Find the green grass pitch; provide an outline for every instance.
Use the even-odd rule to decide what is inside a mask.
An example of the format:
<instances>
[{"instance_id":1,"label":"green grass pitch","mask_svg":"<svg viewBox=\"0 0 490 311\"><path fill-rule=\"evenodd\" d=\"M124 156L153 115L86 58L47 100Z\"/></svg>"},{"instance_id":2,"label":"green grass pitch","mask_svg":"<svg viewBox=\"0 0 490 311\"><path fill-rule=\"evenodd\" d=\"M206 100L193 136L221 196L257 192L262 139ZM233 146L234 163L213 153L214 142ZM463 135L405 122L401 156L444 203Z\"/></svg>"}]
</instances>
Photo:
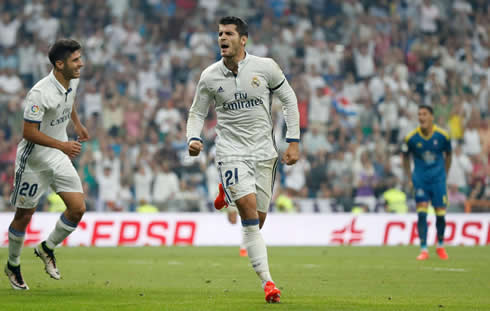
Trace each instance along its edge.
<instances>
[{"instance_id":1,"label":"green grass pitch","mask_svg":"<svg viewBox=\"0 0 490 311\"><path fill-rule=\"evenodd\" d=\"M59 281L53 280L45 273L40 260L34 256L32 248L23 249L22 266L23 275L31 290L26 292L13 291L4 275L0 282L0 310L31 310L35 311L52 310L169 310L347 310L490 310L490 247L448 247L450 261L440 261L431 247L431 258L425 262L417 262L418 247L269 247L269 257L272 276L282 291L282 303L269 306L265 301L258 279L249 264L248 259L239 257L237 247L155 247L133 248L57 248L58 265L63 279ZM0 260L6 263L7 249L0 249Z\"/></svg>"}]
</instances>

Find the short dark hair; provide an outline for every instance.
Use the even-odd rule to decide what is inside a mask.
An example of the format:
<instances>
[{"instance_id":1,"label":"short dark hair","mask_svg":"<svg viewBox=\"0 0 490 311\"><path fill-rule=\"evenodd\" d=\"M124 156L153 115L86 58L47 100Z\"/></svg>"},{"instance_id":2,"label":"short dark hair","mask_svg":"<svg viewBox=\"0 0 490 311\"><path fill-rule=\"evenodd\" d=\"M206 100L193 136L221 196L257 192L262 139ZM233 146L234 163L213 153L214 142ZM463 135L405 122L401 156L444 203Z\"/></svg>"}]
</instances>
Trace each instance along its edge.
<instances>
[{"instance_id":1,"label":"short dark hair","mask_svg":"<svg viewBox=\"0 0 490 311\"><path fill-rule=\"evenodd\" d=\"M433 110L432 106L426 104L422 104L418 106L419 110L422 109L426 109L432 114L433 114Z\"/></svg>"},{"instance_id":2,"label":"short dark hair","mask_svg":"<svg viewBox=\"0 0 490 311\"><path fill-rule=\"evenodd\" d=\"M232 24L236 26L237 32L238 32L240 36L247 36L248 38L248 25L245 21L238 17L234 16L225 16L227 17L223 17L219 20L219 24L223 25L227 25Z\"/></svg>"},{"instance_id":3,"label":"short dark hair","mask_svg":"<svg viewBox=\"0 0 490 311\"><path fill-rule=\"evenodd\" d=\"M59 60L65 61L72 53L76 51L81 49L81 45L77 41L70 39L61 39L56 41L50 49L48 54L50 62L56 67L55 63Z\"/></svg>"}]
</instances>

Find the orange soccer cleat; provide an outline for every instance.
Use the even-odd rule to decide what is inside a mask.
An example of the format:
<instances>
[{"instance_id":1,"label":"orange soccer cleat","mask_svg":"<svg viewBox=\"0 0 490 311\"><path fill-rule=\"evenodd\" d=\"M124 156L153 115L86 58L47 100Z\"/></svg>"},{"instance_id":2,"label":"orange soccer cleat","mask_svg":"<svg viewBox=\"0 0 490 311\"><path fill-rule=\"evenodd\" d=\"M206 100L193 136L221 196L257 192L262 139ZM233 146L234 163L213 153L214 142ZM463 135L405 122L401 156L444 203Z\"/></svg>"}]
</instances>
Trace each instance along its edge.
<instances>
[{"instance_id":1,"label":"orange soccer cleat","mask_svg":"<svg viewBox=\"0 0 490 311\"><path fill-rule=\"evenodd\" d=\"M216 198L215 197L214 205L215 209L220 210L224 207L228 207L228 205L226 201L224 189L221 183L219 185L219 192Z\"/></svg>"},{"instance_id":2,"label":"orange soccer cleat","mask_svg":"<svg viewBox=\"0 0 490 311\"><path fill-rule=\"evenodd\" d=\"M416 257L416 261L417 260L421 261L429 259L429 254L427 250L422 250L420 254Z\"/></svg>"},{"instance_id":3,"label":"orange soccer cleat","mask_svg":"<svg viewBox=\"0 0 490 311\"><path fill-rule=\"evenodd\" d=\"M436 252L440 259L444 260L448 260L448 255L446 251L443 247L438 247L436 250Z\"/></svg>"},{"instance_id":4,"label":"orange soccer cleat","mask_svg":"<svg viewBox=\"0 0 490 311\"><path fill-rule=\"evenodd\" d=\"M280 296L281 292L280 291L275 285L272 281L268 281L264 287L265 296L265 300L269 303L279 303L280 301Z\"/></svg>"},{"instance_id":5,"label":"orange soccer cleat","mask_svg":"<svg viewBox=\"0 0 490 311\"><path fill-rule=\"evenodd\" d=\"M240 248L240 252L239 253L241 257L247 257L248 255L247 249L245 248Z\"/></svg>"}]
</instances>

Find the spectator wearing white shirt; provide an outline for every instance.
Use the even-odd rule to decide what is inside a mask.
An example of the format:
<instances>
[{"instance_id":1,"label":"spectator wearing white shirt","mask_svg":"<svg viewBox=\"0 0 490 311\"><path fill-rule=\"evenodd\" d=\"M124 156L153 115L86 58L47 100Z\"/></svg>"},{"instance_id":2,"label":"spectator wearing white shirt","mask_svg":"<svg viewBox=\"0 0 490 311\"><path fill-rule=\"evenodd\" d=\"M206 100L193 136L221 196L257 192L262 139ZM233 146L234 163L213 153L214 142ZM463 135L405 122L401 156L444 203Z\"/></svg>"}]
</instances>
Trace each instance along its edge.
<instances>
[{"instance_id":1,"label":"spectator wearing white shirt","mask_svg":"<svg viewBox=\"0 0 490 311\"><path fill-rule=\"evenodd\" d=\"M311 94L310 99L309 116L310 124L317 123L323 124L327 124L329 120L331 105L332 98L327 92L326 88L322 85L318 85L315 89Z\"/></svg>"},{"instance_id":2,"label":"spectator wearing white shirt","mask_svg":"<svg viewBox=\"0 0 490 311\"><path fill-rule=\"evenodd\" d=\"M304 157L300 156L300 158L295 165L284 165L283 169L285 176L285 187L288 191L293 197L298 196L305 197L307 193L306 184L306 175L310 169L310 165L308 161Z\"/></svg>"},{"instance_id":3,"label":"spectator wearing white shirt","mask_svg":"<svg viewBox=\"0 0 490 311\"><path fill-rule=\"evenodd\" d=\"M213 50L214 40L210 33L206 32L204 26L200 23L199 23L196 30L190 37L189 42L189 46L194 56L205 57L209 55Z\"/></svg>"},{"instance_id":4,"label":"spectator wearing white shirt","mask_svg":"<svg viewBox=\"0 0 490 311\"><path fill-rule=\"evenodd\" d=\"M153 197L153 203L157 206L160 211L164 211L168 210L169 205L179 191L179 180L177 176L174 172L170 170L169 163L165 160L161 165L157 165L157 171L154 182L152 195Z\"/></svg>"},{"instance_id":5,"label":"spectator wearing white shirt","mask_svg":"<svg viewBox=\"0 0 490 311\"><path fill-rule=\"evenodd\" d=\"M356 68L357 77L362 80L373 76L375 72L374 53L375 43L371 40L367 43L362 43L359 48L354 48L354 60Z\"/></svg>"},{"instance_id":6,"label":"spectator wearing white shirt","mask_svg":"<svg viewBox=\"0 0 490 311\"><path fill-rule=\"evenodd\" d=\"M34 44L30 43L28 39L22 39L21 44L17 50L19 61L19 73L24 83L25 87L32 87L34 79L33 75L35 55L36 52Z\"/></svg>"},{"instance_id":7,"label":"spectator wearing white shirt","mask_svg":"<svg viewBox=\"0 0 490 311\"><path fill-rule=\"evenodd\" d=\"M325 50L322 50L322 60L324 63L325 71L330 75L339 75L341 66L343 59L343 52L337 50L337 45L335 41L331 40L327 42L327 46Z\"/></svg>"},{"instance_id":8,"label":"spectator wearing white shirt","mask_svg":"<svg viewBox=\"0 0 490 311\"><path fill-rule=\"evenodd\" d=\"M23 90L23 85L22 81L13 69L4 69L4 74L0 74L0 95L1 99L7 101L13 98L17 94Z\"/></svg>"},{"instance_id":9,"label":"spectator wearing white shirt","mask_svg":"<svg viewBox=\"0 0 490 311\"><path fill-rule=\"evenodd\" d=\"M47 10L44 10L42 17L38 20L37 31L38 32L34 32L38 37L41 40L50 44L54 43L60 26L60 23L58 19L50 14Z\"/></svg>"},{"instance_id":10,"label":"spectator wearing white shirt","mask_svg":"<svg viewBox=\"0 0 490 311\"><path fill-rule=\"evenodd\" d=\"M153 176L151 168L142 161L138 161L140 162L136 165L134 176L134 182L135 194L136 202L140 204L142 201L147 202L152 202L152 187Z\"/></svg>"},{"instance_id":11,"label":"spectator wearing white shirt","mask_svg":"<svg viewBox=\"0 0 490 311\"><path fill-rule=\"evenodd\" d=\"M326 138L326 136L319 123L314 123L310 125L310 129L304 136L302 140L304 151L308 157L312 158L316 156L319 152L323 153L330 152L332 148Z\"/></svg>"},{"instance_id":12,"label":"spectator wearing white shirt","mask_svg":"<svg viewBox=\"0 0 490 311\"><path fill-rule=\"evenodd\" d=\"M84 95L83 100L84 115L87 120L94 114L100 115L102 111L102 94L97 90L96 86L92 83L88 83L86 86Z\"/></svg>"},{"instance_id":13,"label":"spectator wearing white shirt","mask_svg":"<svg viewBox=\"0 0 490 311\"><path fill-rule=\"evenodd\" d=\"M122 53L127 56L133 61L136 61L138 55L141 51L143 42L143 39L135 27L128 22L124 24L126 35L125 39L123 42Z\"/></svg>"},{"instance_id":14,"label":"spectator wearing white shirt","mask_svg":"<svg viewBox=\"0 0 490 311\"><path fill-rule=\"evenodd\" d=\"M117 206L118 194L120 190L120 176L118 170L114 170L114 163L111 163L108 159L103 161L96 161L96 179L98 186L98 201L96 205L96 211L100 212L105 211L120 211L120 207Z\"/></svg>"},{"instance_id":15,"label":"spectator wearing white shirt","mask_svg":"<svg viewBox=\"0 0 490 311\"><path fill-rule=\"evenodd\" d=\"M479 133L477 127L478 124L477 119L473 115L467 123L466 128L464 132L464 141L463 150L467 155L472 156L478 156L481 152L481 143Z\"/></svg>"},{"instance_id":16,"label":"spectator wearing white shirt","mask_svg":"<svg viewBox=\"0 0 490 311\"><path fill-rule=\"evenodd\" d=\"M181 122L181 116L179 111L175 108L172 100L168 100L162 104L162 107L156 112L155 121L159 127L162 134L167 134L174 129L176 129L176 125Z\"/></svg>"},{"instance_id":17,"label":"spectator wearing white shirt","mask_svg":"<svg viewBox=\"0 0 490 311\"><path fill-rule=\"evenodd\" d=\"M434 4L433 4L431 0L424 0L420 8L420 28L423 33L428 34L432 34L436 33L437 29L437 21L440 17L439 8Z\"/></svg>"},{"instance_id":18,"label":"spectator wearing white shirt","mask_svg":"<svg viewBox=\"0 0 490 311\"><path fill-rule=\"evenodd\" d=\"M389 138L389 142L392 144L396 144L398 138L399 128L399 105L397 99L393 95L390 89L387 87L385 99L378 107L379 112L381 116L381 127L384 132Z\"/></svg>"},{"instance_id":19,"label":"spectator wearing white shirt","mask_svg":"<svg viewBox=\"0 0 490 311\"><path fill-rule=\"evenodd\" d=\"M448 185L455 185L461 190L465 191L468 184L468 179L471 174L473 167L472 163L469 157L464 153L460 144L456 144L458 145L454 149L451 165L448 175L447 182Z\"/></svg>"},{"instance_id":20,"label":"spectator wearing white shirt","mask_svg":"<svg viewBox=\"0 0 490 311\"><path fill-rule=\"evenodd\" d=\"M8 48L16 46L17 41L17 35L18 31L22 24L20 18L12 18L11 14L7 11L2 13L0 21L0 47L4 48Z\"/></svg>"}]
</instances>

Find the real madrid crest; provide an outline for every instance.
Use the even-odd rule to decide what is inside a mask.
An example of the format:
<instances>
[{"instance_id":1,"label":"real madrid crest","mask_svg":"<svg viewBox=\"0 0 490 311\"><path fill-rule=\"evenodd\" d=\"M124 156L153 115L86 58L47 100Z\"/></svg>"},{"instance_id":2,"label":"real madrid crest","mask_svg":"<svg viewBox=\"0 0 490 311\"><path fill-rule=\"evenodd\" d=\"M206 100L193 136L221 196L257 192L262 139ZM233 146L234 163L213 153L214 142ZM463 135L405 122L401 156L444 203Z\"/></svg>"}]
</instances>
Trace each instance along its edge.
<instances>
[{"instance_id":1,"label":"real madrid crest","mask_svg":"<svg viewBox=\"0 0 490 311\"><path fill-rule=\"evenodd\" d=\"M259 87L260 86L260 82L259 78L255 76L255 77L252 78L251 85L255 88Z\"/></svg>"}]
</instances>

